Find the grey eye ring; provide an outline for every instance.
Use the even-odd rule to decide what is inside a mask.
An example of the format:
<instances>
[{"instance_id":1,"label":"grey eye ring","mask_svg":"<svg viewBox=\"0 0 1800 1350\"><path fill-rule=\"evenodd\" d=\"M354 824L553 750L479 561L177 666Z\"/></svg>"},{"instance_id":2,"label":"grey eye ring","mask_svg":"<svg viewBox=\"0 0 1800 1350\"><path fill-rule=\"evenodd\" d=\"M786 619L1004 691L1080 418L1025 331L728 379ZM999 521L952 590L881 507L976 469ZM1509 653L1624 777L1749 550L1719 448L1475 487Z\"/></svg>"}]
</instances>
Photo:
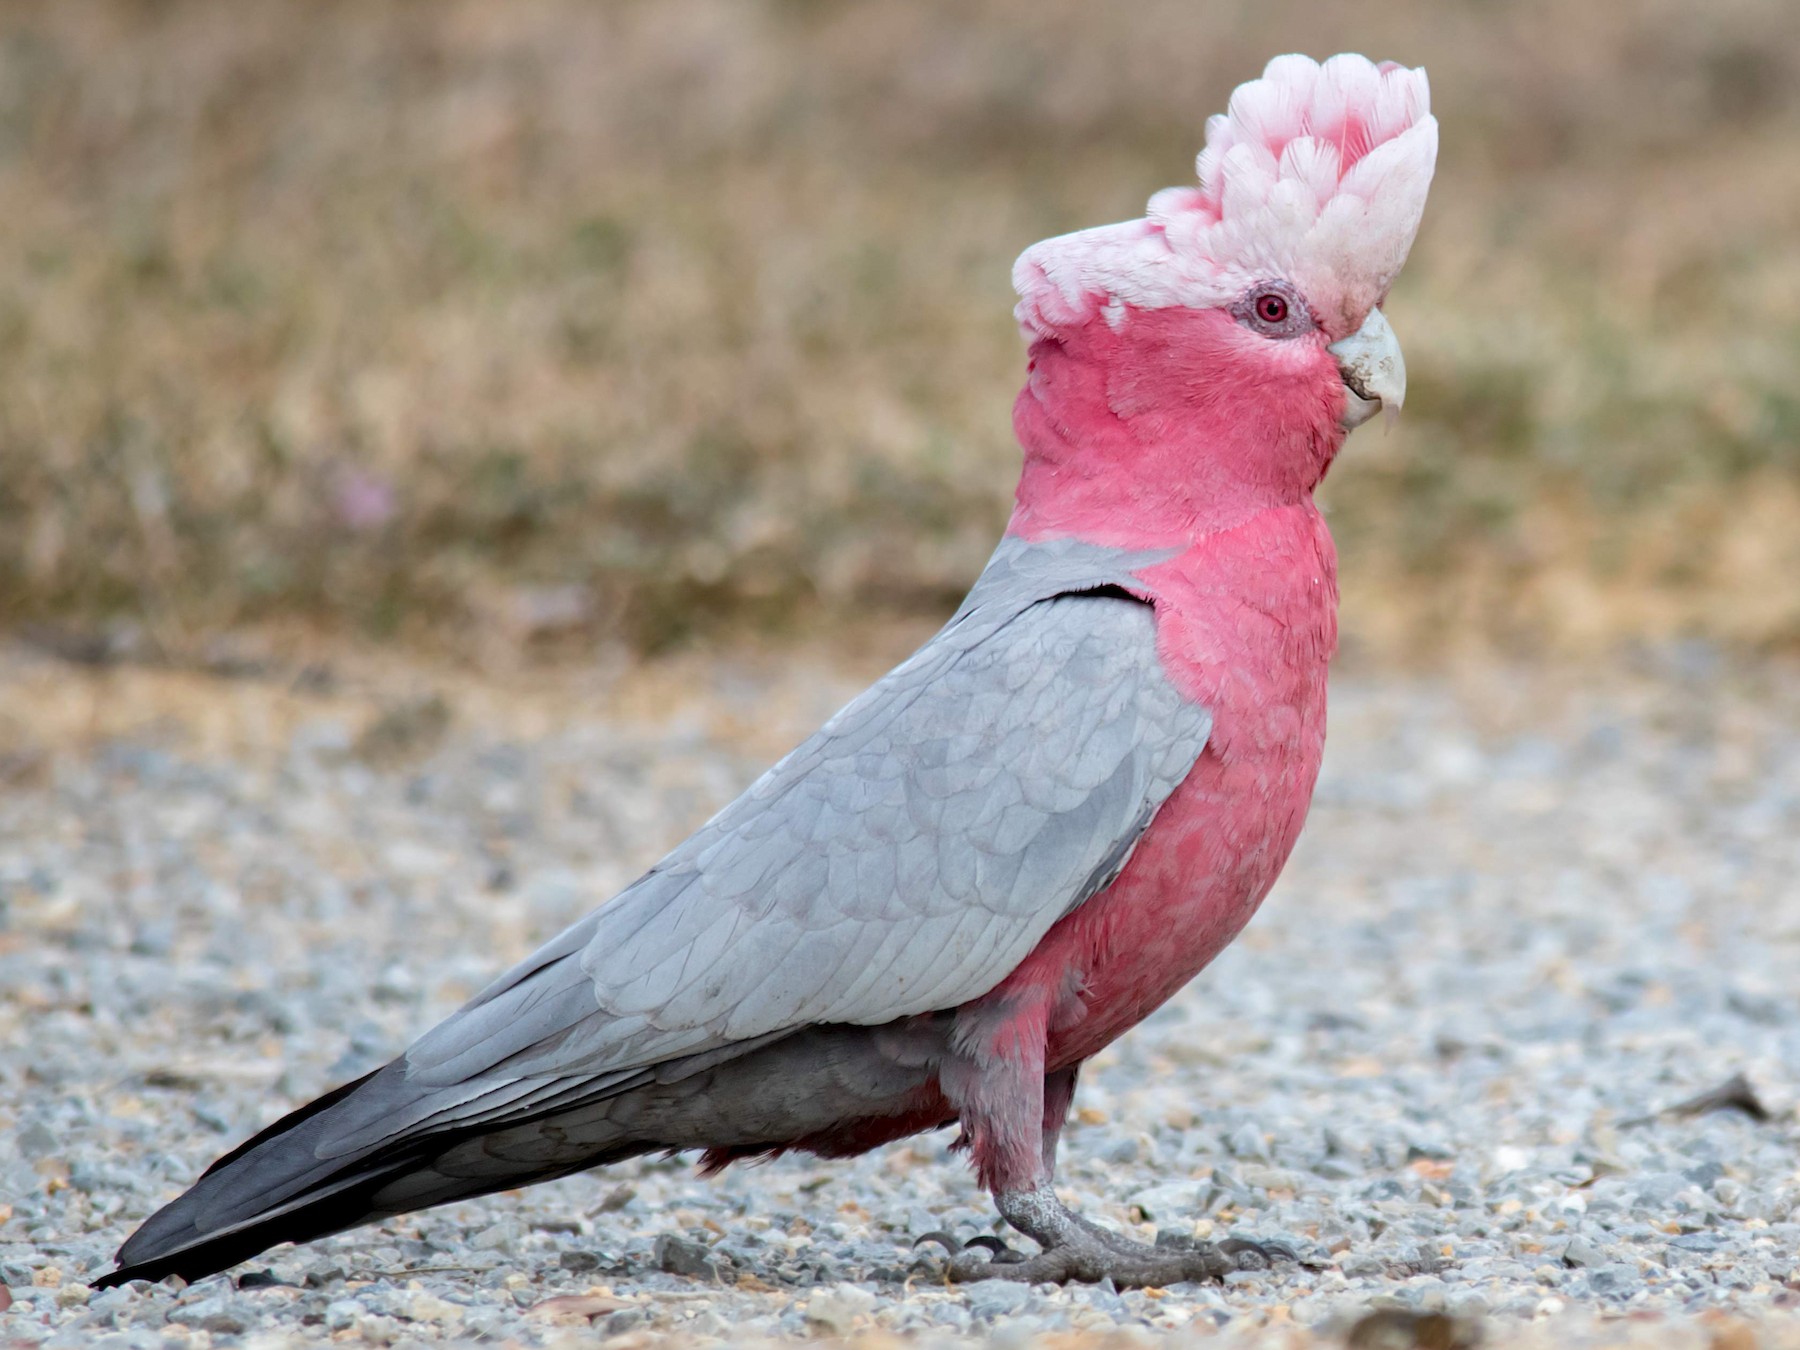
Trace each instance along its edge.
<instances>
[{"instance_id":1,"label":"grey eye ring","mask_svg":"<svg viewBox=\"0 0 1800 1350\"><path fill-rule=\"evenodd\" d=\"M1230 309L1231 314L1242 324L1263 336L1278 339L1292 338L1314 330L1316 324L1303 296L1289 283L1279 278L1271 277L1260 281L1244 291Z\"/></svg>"}]
</instances>

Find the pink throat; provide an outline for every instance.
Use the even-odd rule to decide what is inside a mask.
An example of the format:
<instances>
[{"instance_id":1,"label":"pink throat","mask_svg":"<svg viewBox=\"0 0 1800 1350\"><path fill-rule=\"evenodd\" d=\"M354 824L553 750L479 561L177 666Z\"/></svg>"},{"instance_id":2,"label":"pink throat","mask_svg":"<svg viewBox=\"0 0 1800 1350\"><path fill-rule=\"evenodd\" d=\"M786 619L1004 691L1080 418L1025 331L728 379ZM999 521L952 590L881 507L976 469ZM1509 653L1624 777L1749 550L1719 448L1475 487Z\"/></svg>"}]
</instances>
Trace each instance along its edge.
<instances>
[{"instance_id":1,"label":"pink throat","mask_svg":"<svg viewBox=\"0 0 1800 1350\"><path fill-rule=\"evenodd\" d=\"M1118 548L1184 547L1268 510L1303 501L1320 482L1342 442L1343 385L1322 333L1277 342L1249 332L1222 310L1126 310L1117 324L1098 316L1078 328L1032 343L1027 381L1014 406L1014 427L1025 456L1009 533L1031 539L1071 536Z\"/></svg>"}]
</instances>

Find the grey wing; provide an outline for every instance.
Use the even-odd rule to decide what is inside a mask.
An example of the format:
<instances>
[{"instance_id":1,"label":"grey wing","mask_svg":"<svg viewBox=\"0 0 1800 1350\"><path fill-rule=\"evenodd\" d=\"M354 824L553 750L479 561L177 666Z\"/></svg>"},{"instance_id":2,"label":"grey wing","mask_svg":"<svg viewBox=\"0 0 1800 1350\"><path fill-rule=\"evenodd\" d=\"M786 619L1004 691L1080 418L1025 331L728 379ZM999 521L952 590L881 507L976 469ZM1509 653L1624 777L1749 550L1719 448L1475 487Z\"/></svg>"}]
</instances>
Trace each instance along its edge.
<instances>
[{"instance_id":1,"label":"grey wing","mask_svg":"<svg viewBox=\"0 0 1800 1350\"><path fill-rule=\"evenodd\" d=\"M582 955L605 1014L677 1033L703 1029L709 1040L743 1041L812 1022L874 1023L963 1003L989 990L1016 967L1056 921L1106 883L1154 811L1190 769L1205 739L1207 715L1179 695L1161 674L1149 606L1111 597L1069 595L1038 602L980 644L904 669L824 730L794 765L778 766L624 905L640 925L617 944L603 927Z\"/></svg>"},{"instance_id":2,"label":"grey wing","mask_svg":"<svg viewBox=\"0 0 1800 1350\"><path fill-rule=\"evenodd\" d=\"M1117 592L1057 594L997 614L971 610L854 702L634 885L531 957L406 1052L407 1081L429 1091L412 1121L386 1120L385 1128L496 1119L678 1073L815 1022L872 1024L962 1004L994 988L1058 921L1115 876L1153 815L1201 754L1211 717L1168 683L1157 657L1152 609Z\"/></svg>"}]
</instances>

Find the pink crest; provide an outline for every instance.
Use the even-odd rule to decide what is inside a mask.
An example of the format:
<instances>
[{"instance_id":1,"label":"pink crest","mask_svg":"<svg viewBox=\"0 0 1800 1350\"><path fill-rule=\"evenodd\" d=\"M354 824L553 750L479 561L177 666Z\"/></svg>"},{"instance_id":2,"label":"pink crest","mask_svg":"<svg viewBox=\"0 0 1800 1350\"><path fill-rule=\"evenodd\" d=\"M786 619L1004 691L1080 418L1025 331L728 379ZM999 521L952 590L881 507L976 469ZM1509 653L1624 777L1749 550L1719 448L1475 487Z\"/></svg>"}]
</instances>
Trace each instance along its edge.
<instances>
[{"instance_id":1,"label":"pink crest","mask_svg":"<svg viewBox=\"0 0 1800 1350\"><path fill-rule=\"evenodd\" d=\"M1130 308L1214 307L1231 303L1257 282L1283 278L1298 288L1333 338L1357 329L1397 276L1417 230L1435 164L1437 135L1425 72L1344 53L1321 64L1299 54L1276 57L1259 79L1237 87L1224 114L1208 119L1205 148L1197 158L1198 187L1170 188L1151 198L1145 218L1049 239L1026 250L1014 268L1019 320L1029 336L1048 335L1100 312L1117 322Z\"/></svg>"}]
</instances>

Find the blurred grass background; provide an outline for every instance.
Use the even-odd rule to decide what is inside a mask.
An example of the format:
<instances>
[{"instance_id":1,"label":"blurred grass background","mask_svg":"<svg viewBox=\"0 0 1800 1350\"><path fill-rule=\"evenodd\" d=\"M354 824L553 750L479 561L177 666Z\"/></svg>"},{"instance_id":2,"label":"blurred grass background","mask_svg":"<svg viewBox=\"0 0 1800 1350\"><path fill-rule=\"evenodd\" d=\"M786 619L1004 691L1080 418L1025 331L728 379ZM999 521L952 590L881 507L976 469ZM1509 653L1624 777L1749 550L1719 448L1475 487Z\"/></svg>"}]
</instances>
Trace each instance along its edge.
<instances>
[{"instance_id":1,"label":"blurred grass background","mask_svg":"<svg viewBox=\"0 0 1800 1350\"><path fill-rule=\"evenodd\" d=\"M1023 365L1007 274L1014 255L1041 236L1138 214L1153 189L1190 179L1204 117L1274 52L1352 50L1429 66L1444 139L1436 189L1413 260L1387 308L1408 352L1412 393L1399 426L1356 436L1326 490L1343 560L1347 644L1378 659L1460 648L1580 648L1688 636L1773 648L1800 646L1800 31L1790 0L1562 4L1539 0L1392 0L1335 8L1295 0L852 4L814 0L0 3L0 624L141 622L167 641L280 622L434 644L578 653L605 641L656 651L703 633L811 633L945 613L983 562L1008 509L1016 459L1008 417Z\"/></svg>"}]
</instances>

